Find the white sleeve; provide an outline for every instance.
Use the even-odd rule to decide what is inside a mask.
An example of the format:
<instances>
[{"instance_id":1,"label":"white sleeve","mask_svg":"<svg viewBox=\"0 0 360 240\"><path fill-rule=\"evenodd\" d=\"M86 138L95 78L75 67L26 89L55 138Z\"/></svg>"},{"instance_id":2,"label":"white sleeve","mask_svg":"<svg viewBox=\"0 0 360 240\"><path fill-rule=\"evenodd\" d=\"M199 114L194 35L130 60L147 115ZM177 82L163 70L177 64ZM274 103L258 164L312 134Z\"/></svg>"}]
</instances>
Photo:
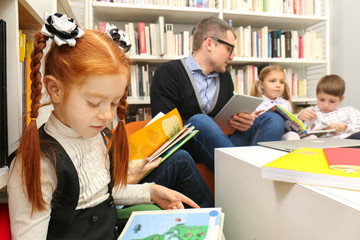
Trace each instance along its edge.
<instances>
[{"instance_id":1,"label":"white sleeve","mask_svg":"<svg viewBox=\"0 0 360 240\"><path fill-rule=\"evenodd\" d=\"M57 185L56 174L53 166L50 161L43 159L45 160L41 160L41 188L44 200L46 204L45 209L46 210L40 211L35 210L32 214L32 207L27 197L27 194L21 176L21 161L13 162L10 169L10 173L9 182L7 187L8 195L9 212L10 216L11 235L13 240L21 239L22 240L45 240L47 236L48 226L50 219L52 195L55 189L56 183Z\"/></svg>"},{"instance_id":2,"label":"white sleeve","mask_svg":"<svg viewBox=\"0 0 360 240\"><path fill-rule=\"evenodd\" d=\"M150 193L150 185L153 183L146 183L142 184L129 184L124 188L119 187L119 188L114 187L112 192L116 204L126 205L145 204L152 204Z\"/></svg>"},{"instance_id":3,"label":"white sleeve","mask_svg":"<svg viewBox=\"0 0 360 240\"><path fill-rule=\"evenodd\" d=\"M349 122L345 123L347 127L345 131L347 133L352 134L356 133L360 131L360 111L352 107L346 107L346 111L348 118L347 116L348 121Z\"/></svg>"}]
</instances>

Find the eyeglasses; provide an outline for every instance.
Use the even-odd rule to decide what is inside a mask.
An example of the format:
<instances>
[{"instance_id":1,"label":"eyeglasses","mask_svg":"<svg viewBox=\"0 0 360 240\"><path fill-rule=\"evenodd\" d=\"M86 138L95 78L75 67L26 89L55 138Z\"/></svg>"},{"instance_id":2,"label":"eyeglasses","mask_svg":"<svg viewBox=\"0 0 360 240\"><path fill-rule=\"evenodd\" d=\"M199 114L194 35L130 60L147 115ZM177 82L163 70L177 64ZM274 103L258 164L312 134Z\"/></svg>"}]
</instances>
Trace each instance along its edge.
<instances>
[{"instance_id":1,"label":"eyeglasses","mask_svg":"<svg viewBox=\"0 0 360 240\"><path fill-rule=\"evenodd\" d=\"M233 55L232 54L234 50L235 46L227 42L222 40L215 37L209 37L212 39L220 43L228 46L231 47L230 52L229 50L229 55Z\"/></svg>"}]
</instances>

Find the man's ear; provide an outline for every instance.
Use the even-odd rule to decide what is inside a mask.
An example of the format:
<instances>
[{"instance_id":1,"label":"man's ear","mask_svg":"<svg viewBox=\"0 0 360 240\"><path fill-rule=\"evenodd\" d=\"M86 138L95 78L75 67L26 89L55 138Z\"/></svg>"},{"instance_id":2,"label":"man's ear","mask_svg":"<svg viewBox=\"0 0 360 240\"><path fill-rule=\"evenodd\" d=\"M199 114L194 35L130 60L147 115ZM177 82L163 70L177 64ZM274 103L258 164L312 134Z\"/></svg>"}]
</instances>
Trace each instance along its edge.
<instances>
[{"instance_id":1,"label":"man's ear","mask_svg":"<svg viewBox=\"0 0 360 240\"><path fill-rule=\"evenodd\" d=\"M61 99L62 100L64 92L62 83L52 75L46 75L44 78L44 83L47 91L49 95L52 102L53 103L60 103Z\"/></svg>"},{"instance_id":2,"label":"man's ear","mask_svg":"<svg viewBox=\"0 0 360 240\"><path fill-rule=\"evenodd\" d=\"M205 46L205 48L207 51L211 51L212 49L213 44L214 44L211 38L207 38L204 42Z\"/></svg>"}]
</instances>

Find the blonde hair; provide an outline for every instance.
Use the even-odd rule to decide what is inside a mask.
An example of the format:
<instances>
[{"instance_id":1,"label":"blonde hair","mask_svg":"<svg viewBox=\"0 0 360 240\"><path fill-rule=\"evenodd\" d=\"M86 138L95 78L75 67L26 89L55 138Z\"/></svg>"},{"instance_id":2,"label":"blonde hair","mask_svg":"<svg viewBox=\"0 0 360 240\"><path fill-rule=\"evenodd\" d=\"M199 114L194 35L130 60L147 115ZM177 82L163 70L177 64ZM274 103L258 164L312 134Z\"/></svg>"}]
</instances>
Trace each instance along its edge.
<instances>
[{"instance_id":1,"label":"blonde hair","mask_svg":"<svg viewBox=\"0 0 360 240\"><path fill-rule=\"evenodd\" d=\"M262 96L262 92L259 85L259 81L261 81L263 82L266 77L267 76L272 72L276 71L280 71L284 73L284 77L285 75L286 77L284 69L281 66L277 65L270 65L272 66L267 66L261 70L261 71L258 77L260 79L256 81L253 83L250 94L252 96L260 97ZM285 85L284 90L281 96L281 97L290 102L290 104L292 104L291 100L291 96L290 89L286 81L284 83Z\"/></svg>"},{"instance_id":2,"label":"blonde hair","mask_svg":"<svg viewBox=\"0 0 360 240\"><path fill-rule=\"evenodd\" d=\"M60 81L65 87L65 99L73 85L81 85L90 75L113 74L123 74L129 83L131 61L126 57L122 49L109 37L104 33L89 30L85 30L85 35L81 38L77 39L74 48L67 45L58 46L53 42L45 58L45 75L51 75ZM42 195L40 178L41 174L40 159L44 154L41 150L40 145L40 140L36 120L39 114L40 100L42 97L42 75L40 71L41 61L48 37L44 35L39 30L34 37L34 49L31 56L31 107L30 116L31 120L29 125L26 129L20 142L15 161L18 161L21 157L21 168L23 183L33 210L45 210L45 202ZM124 124L118 124L111 140L112 144L110 152L112 156L112 176L115 186L126 185L127 181L128 163L129 149ZM127 95L128 87L126 87L124 94L119 102L117 110L117 115L120 120L124 120L127 113Z\"/></svg>"}]
</instances>

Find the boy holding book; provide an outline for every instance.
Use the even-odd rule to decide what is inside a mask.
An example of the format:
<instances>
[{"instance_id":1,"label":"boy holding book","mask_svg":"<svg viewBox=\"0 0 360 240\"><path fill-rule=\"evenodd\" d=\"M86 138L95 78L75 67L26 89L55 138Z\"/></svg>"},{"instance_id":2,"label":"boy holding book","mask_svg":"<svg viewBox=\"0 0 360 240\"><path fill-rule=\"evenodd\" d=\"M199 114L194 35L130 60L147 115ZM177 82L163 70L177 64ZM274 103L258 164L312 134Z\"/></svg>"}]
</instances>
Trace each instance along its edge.
<instances>
[{"instance_id":1,"label":"boy holding book","mask_svg":"<svg viewBox=\"0 0 360 240\"><path fill-rule=\"evenodd\" d=\"M304 122L308 130L311 130L316 128L329 129L335 129L335 132L323 134L321 138L337 138L360 139L360 111L350 106L344 107L337 107L344 100L345 82L339 75L331 74L333 75L326 75L319 80L316 90L317 106L309 107L303 110L298 114L298 118Z\"/></svg>"}]
</instances>

